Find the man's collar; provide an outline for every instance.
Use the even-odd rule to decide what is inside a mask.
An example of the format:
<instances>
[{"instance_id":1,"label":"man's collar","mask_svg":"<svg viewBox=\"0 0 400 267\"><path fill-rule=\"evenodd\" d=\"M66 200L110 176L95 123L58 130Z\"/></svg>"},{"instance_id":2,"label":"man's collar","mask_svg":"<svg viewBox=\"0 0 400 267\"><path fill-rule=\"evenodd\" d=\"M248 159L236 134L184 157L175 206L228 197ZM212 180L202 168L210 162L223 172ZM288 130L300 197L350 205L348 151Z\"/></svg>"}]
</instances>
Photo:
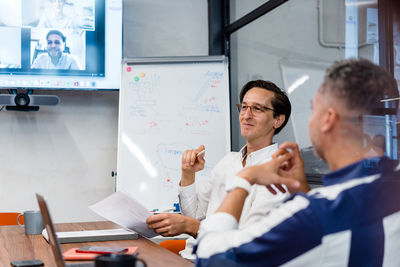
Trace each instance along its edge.
<instances>
[{"instance_id":1,"label":"man's collar","mask_svg":"<svg viewBox=\"0 0 400 267\"><path fill-rule=\"evenodd\" d=\"M380 157L368 158L364 159L351 164L343 168L333 171L322 177L323 183L324 186L328 186L336 184L345 182L349 180L361 178L372 175L376 174L381 173L386 169L394 169L396 165L396 162L384 156Z\"/></svg>"},{"instance_id":2,"label":"man's collar","mask_svg":"<svg viewBox=\"0 0 400 267\"><path fill-rule=\"evenodd\" d=\"M276 143L274 143L270 145L258 150L254 151L251 153L249 154L255 157L262 156L263 158L265 154L269 155L276 151L278 148L278 144ZM246 157L247 153L247 145L245 145L240 151L242 160Z\"/></svg>"}]
</instances>

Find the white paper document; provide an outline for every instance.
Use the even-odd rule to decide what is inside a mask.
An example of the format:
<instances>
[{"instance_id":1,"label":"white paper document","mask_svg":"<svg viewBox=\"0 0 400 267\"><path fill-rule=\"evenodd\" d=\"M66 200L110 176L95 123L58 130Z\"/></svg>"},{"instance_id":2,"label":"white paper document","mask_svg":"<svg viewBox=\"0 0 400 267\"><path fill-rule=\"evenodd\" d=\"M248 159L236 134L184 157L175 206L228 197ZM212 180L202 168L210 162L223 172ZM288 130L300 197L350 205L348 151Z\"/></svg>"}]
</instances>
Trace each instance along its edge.
<instances>
[{"instance_id":1,"label":"white paper document","mask_svg":"<svg viewBox=\"0 0 400 267\"><path fill-rule=\"evenodd\" d=\"M99 215L119 225L129 229L135 231L143 236L150 238L159 235L152 230L147 228L146 219L153 214L149 211L142 205L138 202L126 194L121 192L116 192L108 197L88 207Z\"/></svg>"}]
</instances>

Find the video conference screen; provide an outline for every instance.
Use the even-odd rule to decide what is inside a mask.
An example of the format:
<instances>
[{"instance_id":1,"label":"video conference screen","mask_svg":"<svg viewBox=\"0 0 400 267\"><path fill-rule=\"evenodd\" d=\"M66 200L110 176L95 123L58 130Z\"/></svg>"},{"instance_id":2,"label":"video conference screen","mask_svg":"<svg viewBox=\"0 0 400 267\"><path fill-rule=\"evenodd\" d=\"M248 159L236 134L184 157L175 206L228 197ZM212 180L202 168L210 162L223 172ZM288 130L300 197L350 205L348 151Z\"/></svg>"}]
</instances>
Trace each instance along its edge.
<instances>
[{"instance_id":1,"label":"video conference screen","mask_svg":"<svg viewBox=\"0 0 400 267\"><path fill-rule=\"evenodd\" d=\"M120 71L122 39L122 0L99 0L0 0L0 87L8 88L89 89L118 89L120 76L115 70Z\"/></svg>"}]
</instances>

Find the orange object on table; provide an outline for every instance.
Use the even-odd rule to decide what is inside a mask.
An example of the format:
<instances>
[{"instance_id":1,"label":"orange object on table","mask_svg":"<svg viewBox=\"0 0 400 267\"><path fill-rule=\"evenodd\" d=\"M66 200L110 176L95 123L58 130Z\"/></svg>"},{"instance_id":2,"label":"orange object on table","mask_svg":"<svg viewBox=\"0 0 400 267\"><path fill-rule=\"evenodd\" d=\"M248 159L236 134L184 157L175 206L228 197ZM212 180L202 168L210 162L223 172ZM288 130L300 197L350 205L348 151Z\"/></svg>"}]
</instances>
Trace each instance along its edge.
<instances>
[{"instance_id":1,"label":"orange object on table","mask_svg":"<svg viewBox=\"0 0 400 267\"><path fill-rule=\"evenodd\" d=\"M95 257L100 255L102 254L96 253L87 253L77 252L75 251L79 248L72 248L63 253L63 256L65 260L94 260ZM137 252L138 248L137 246L133 246L131 247L127 247L128 249L129 250L124 253L121 254L134 254Z\"/></svg>"}]
</instances>

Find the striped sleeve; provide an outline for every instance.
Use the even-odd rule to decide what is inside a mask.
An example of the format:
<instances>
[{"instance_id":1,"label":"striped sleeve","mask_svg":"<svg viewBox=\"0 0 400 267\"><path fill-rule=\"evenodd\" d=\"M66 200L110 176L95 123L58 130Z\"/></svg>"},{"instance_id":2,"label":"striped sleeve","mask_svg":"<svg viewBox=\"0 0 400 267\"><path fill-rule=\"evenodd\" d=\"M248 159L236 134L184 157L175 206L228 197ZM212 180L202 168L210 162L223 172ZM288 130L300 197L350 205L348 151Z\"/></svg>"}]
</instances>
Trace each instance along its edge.
<instances>
[{"instance_id":1,"label":"striped sleeve","mask_svg":"<svg viewBox=\"0 0 400 267\"><path fill-rule=\"evenodd\" d=\"M225 219L215 223L214 215L207 218L202 224L199 239L196 250L197 257L196 266L265 266L266 262L270 266L280 265L285 263L318 245L321 243L322 233L321 226L311 207L308 199L303 195L296 195L293 200L285 203L265 217L250 227L238 230L233 228L220 231L211 228L207 222L212 220L214 224L226 224Z\"/></svg>"}]
</instances>

